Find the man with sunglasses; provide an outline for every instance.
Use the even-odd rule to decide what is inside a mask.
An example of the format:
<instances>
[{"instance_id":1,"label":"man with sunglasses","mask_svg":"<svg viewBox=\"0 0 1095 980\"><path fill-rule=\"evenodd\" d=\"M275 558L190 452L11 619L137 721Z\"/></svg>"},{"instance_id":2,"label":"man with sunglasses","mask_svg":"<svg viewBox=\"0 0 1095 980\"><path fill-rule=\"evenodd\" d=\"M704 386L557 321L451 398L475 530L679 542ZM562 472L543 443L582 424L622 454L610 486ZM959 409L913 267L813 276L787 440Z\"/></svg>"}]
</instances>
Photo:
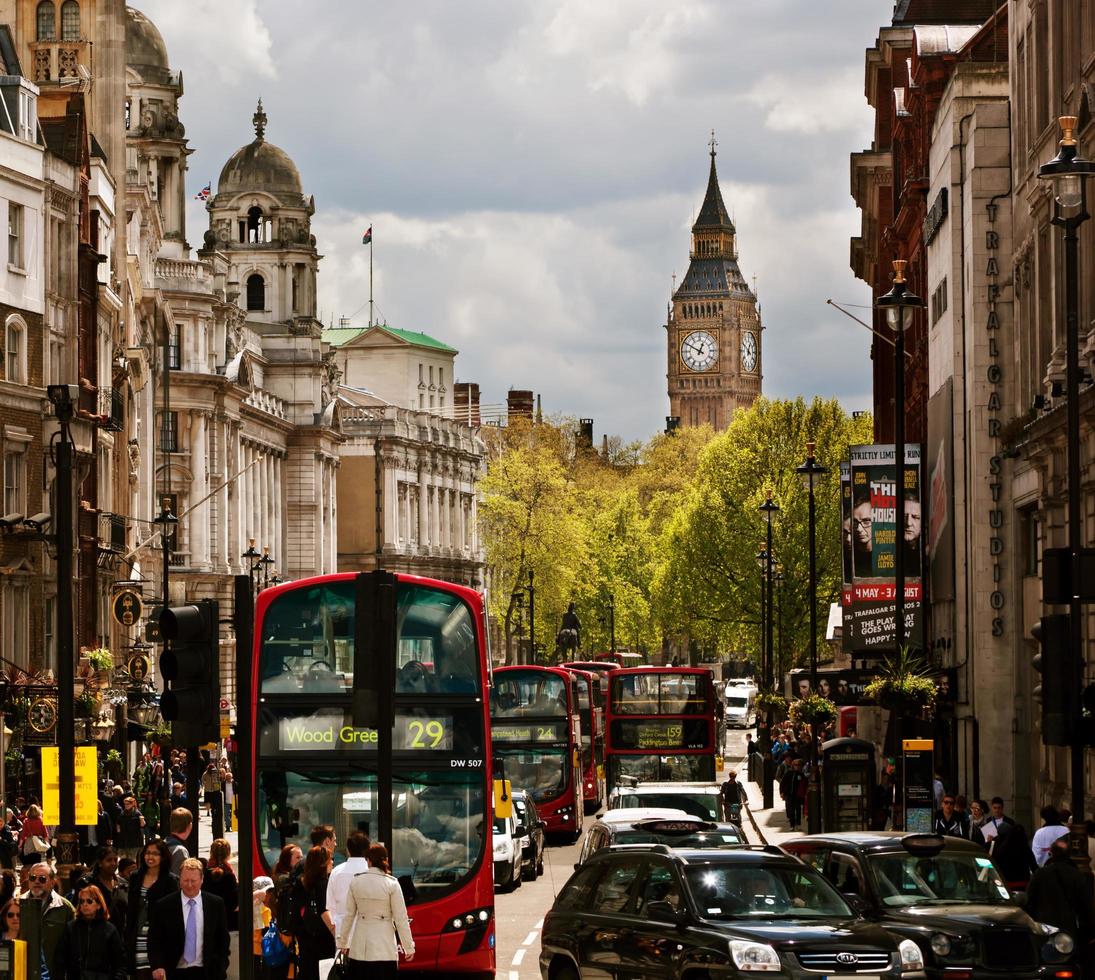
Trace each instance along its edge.
<instances>
[{"instance_id":1,"label":"man with sunglasses","mask_svg":"<svg viewBox=\"0 0 1095 980\"><path fill-rule=\"evenodd\" d=\"M27 941L27 980L40 980L43 960L49 976L60 976L57 954L58 945L67 925L75 916L73 906L53 889L54 877L49 865L45 863L37 863L30 870L28 881L28 890L20 896L21 921L20 936Z\"/></svg>"},{"instance_id":2,"label":"man with sunglasses","mask_svg":"<svg viewBox=\"0 0 1095 980\"><path fill-rule=\"evenodd\" d=\"M968 839L968 827L962 814L955 810L955 798L953 794L945 793L943 797L941 809L936 815L933 832L946 836L962 837Z\"/></svg>"}]
</instances>

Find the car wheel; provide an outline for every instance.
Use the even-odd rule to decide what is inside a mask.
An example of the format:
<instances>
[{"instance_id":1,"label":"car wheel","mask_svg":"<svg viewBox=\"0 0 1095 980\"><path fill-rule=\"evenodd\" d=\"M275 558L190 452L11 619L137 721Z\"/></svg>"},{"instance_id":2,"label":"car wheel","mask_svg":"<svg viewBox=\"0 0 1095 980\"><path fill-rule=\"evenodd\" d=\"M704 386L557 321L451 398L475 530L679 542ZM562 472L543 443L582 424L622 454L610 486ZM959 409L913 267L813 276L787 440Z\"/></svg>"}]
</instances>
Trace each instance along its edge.
<instances>
[{"instance_id":1,"label":"car wheel","mask_svg":"<svg viewBox=\"0 0 1095 980\"><path fill-rule=\"evenodd\" d=\"M532 881L536 879L535 861L531 860L528 865L522 865L521 876L523 881Z\"/></svg>"},{"instance_id":2,"label":"car wheel","mask_svg":"<svg viewBox=\"0 0 1095 980\"><path fill-rule=\"evenodd\" d=\"M511 890L515 890L521 886L523 879L522 868L519 856L511 872Z\"/></svg>"},{"instance_id":3,"label":"car wheel","mask_svg":"<svg viewBox=\"0 0 1095 980\"><path fill-rule=\"evenodd\" d=\"M572 965L566 964L555 971L552 975L552 980L581 980L580 975Z\"/></svg>"},{"instance_id":4,"label":"car wheel","mask_svg":"<svg viewBox=\"0 0 1095 980\"><path fill-rule=\"evenodd\" d=\"M538 877L544 875L544 866L543 853L541 850L540 856L536 864L536 876Z\"/></svg>"}]
</instances>

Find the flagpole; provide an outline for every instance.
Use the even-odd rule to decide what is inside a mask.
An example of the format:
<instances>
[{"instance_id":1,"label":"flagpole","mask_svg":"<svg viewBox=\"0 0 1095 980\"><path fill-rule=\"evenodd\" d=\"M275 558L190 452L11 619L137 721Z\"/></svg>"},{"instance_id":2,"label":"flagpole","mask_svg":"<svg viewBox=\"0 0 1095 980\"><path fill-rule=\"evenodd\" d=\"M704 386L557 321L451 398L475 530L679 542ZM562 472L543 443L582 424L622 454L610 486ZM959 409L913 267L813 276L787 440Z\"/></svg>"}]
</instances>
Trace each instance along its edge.
<instances>
[{"instance_id":1,"label":"flagpole","mask_svg":"<svg viewBox=\"0 0 1095 980\"><path fill-rule=\"evenodd\" d=\"M369 309L370 307L369 324L370 329L374 324L373 288L373 246L372 235L370 235L370 240L369 244L370 250L370 286ZM370 225L370 231L372 226Z\"/></svg>"}]
</instances>

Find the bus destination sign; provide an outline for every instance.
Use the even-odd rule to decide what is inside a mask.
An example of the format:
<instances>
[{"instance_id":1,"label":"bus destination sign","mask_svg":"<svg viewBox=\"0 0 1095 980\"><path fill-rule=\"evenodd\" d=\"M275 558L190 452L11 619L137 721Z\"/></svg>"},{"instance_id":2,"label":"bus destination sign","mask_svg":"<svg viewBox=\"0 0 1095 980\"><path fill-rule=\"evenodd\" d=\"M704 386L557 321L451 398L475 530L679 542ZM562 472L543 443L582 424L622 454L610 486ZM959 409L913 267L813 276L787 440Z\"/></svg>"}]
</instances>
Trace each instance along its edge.
<instances>
[{"instance_id":1,"label":"bus destination sign","mask_svg":"<svg viewBox=\"0 0 1095 980\"><path fill-rule=\"evenodd\" d=\"M491 724L491 734L493 742L543 743L565 743L567 739L567 722L557 723L505 724Z\"/></svg>"},{"instance_id":2,"label":"bus destination sign","mask_svg":"<svg viewBox=\"0 0 1095 980\"><path fill-rule=\"evenodd\" d=\"M375 729L361 728L339 723L337 719L330 717L312 718L304 716L278 719L278 745L282 751L316 751L377 750L378 734ZM434 715L430 717L397 714L393 731L393 751L419 751L428 750L451 751L453 747L453 716Z\"/></svg>"},{"instance_id":3,"label":"bus destination sign","mask_svg":"<svg viewBox=\"0 0 1095 980\"><path fill-rule=\"evenodd\" d=\"M616 748L637 750L673 750L700 749L709 747L703 720L691 720L613 719L612 743Z\"/></svg>"}]
</instances>

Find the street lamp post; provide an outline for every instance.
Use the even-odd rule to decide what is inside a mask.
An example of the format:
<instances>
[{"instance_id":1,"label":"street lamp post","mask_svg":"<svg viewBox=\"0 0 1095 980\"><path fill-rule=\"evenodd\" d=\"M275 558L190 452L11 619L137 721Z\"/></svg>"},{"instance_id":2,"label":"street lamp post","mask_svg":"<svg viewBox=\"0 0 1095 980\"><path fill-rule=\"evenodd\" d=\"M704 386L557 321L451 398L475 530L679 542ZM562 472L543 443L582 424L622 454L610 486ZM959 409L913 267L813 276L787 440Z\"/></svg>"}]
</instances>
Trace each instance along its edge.
<instances>
[{"instance_id":1,"label":"street lamp post","mask_svg":"<svg viewBox=\"0 0 1095 980\"><path fill-rule=\"evenodd\" d=\"M250 537L248 549L240 557L248 562L248 571L252 595L255 591L255 574L260 554L255 547L255 539Z\"/></svg>"},{"instance_id":2,"label":"street lamp post","mask_svg":"<svg viewBox=\"0 0 1095 980\"><path fill-rule=\"evenodd\" d=\"M815 456L815 442L808 442L806 460L797 470L808 492L809 600L811 690L816 693L818 689L817 656L817 598L815 481L827 472L827 468L817 463ZM808 833L813 834L820 832L820 799L818 779L817 738L816 726L811 724L811 765L808 794ZM902 547L899 540L898 551ZM899 539L902 532L897 531Z\"/></svg>"},{"instance_id":3,"label":"street lamp post","mask_svg":"<svg viewBox=\"0 0 1095 980\"><path fill-rule=\"evenodd\" d=\"M772 519L779 508L772 498L772 492L768 489L765 502L757 508L764 514L766 521L766 540L765 577L766 583L765 616L766 620L764 670L764 688L767 693L773 693L773 601L772 588L773 564ZM763 765L763 808L770 809L773 805L773 778L771 754L771 712L766 712L768 725L767 729L766 746L762 747Z\"/></svg>"},{"instance_id":4,"label":"street lamp post","mask_svg":"<svg viewBox=\"0 0 1095 980\"><path fill-rule=\"evenodd\" d=\"M905 278L906 260L893 260L894 277L891 290L876 300L876 307L884 311L888 325L895 334L894 410L895 460L895 651L899 651L904 644L906 632L905 613L905 577L904 544L905 506L905 400L904 391L905 369L905 332L911 328L916 311L923 308L924 302L907 288Z\"/></svg>"},{"instance_id":5,"label":"street lamp post","mask_svg":"<svg viewBox=\"0 0 1095 980\"><path fill-rule=\"evenodd\" d=\"M1075 135L1077 117L1063 116L1059 120L1062 133L1057 156L1039 169L1039 178L1052 181L1054 193L1054 213L1051 222L1064 230L1065 258L1066 343L1066 435L1068 484L1067 519L1070 557L1069 652L1078 685L1082 685L1084 668L1082 637L1082 609L1079 595L1081 579L1081 482L1079 390L1078 227L1089 218L1086 204L1086 181L1095 171L1095 163L1079 156ZM1082 828L1085 796L1084 746L1078 737L1071 746L1071 772L1073 825Z\"/></svg>"},{"instance_id":6,"label":"street lamp post","mask_svg":"<svg viewBox=\"0 0 1095 980\"><path fill-rule=\"evenodd\" d=\"M263 546L262 556L258 561L258 565L261 566L262 580L262 584L261 588L264 589L268 587L270 583L270 579L271 567L274 563L274 559L269 555L269 547Z\"/></svg>"},{"instance_id":7,"label":"street lamp post","mask_svg":"<svg viewBox=\"0 0 1095 980\"><path fill-rule=\"evenodd\" d=\"M615 638L615 621L614 594L609 593L608 600L610 639L610 653L615 654L616 641Z\"/></svg>"}]
</instances>

